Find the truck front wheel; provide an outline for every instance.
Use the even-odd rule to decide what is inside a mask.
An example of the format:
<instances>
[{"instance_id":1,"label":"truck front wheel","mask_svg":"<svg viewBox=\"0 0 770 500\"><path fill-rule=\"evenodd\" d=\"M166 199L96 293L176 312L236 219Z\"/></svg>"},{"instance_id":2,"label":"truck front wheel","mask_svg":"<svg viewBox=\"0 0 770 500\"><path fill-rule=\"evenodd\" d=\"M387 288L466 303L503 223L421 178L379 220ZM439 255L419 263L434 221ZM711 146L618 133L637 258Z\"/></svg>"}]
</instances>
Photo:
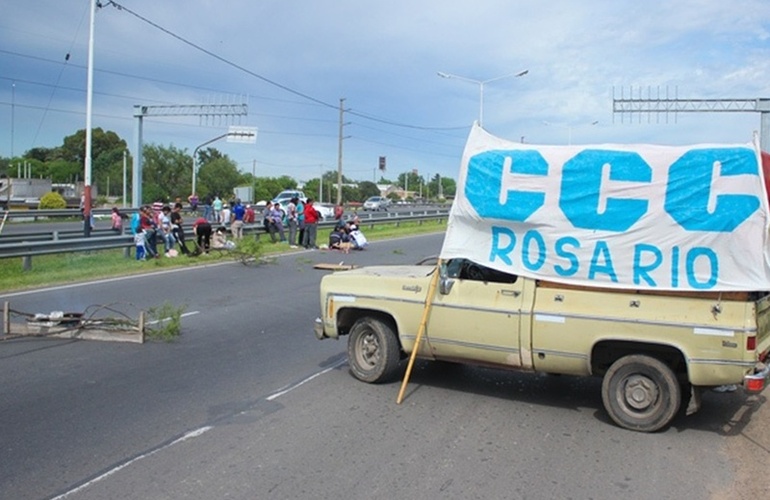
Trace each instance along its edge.
<instances>
[{"instance_id":1,"label":"truck front wheel","mask_svg":"<svg viewBox=\"0 0 770 500\"><path fill-rule=\"evenodd\" d=\"M678 412L681 404L681 387L672 369L659 360L645 355L628 355L615 361L604 376L602 386L602 397L605 408L614 422L627 429L645 432L654 432L668 425Z\"/></svg>"},{"instance_id":2,"label":"truck front wheel","mask_svg":"<svg viewBox=\"0 0 770 500\"><path fill-rule=\"evenodd\" d=\"M398 342L395 334L391 327L379 319L368 317L363 317L354 324L350 331L348 342L348 355L351 373L359 380L370 383L380 382L389 380L397 371L400 359Z\"/></svg>"}]
</instances>

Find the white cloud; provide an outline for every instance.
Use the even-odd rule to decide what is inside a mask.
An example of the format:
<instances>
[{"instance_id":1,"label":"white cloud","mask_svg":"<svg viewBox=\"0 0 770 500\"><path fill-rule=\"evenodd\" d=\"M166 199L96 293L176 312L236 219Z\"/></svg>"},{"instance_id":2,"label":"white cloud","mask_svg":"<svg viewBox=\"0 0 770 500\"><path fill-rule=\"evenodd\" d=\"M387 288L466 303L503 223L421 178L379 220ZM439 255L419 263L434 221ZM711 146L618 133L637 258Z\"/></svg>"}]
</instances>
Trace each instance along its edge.
<instances>
[{"instance_id":1,"label":"white cloud","mask_svg":"<svg viewBox=\"0 0 770 500\"><path fill-rule=\"evenodd\" d=\"M285 173L308 179L323 164L336 168L338 99L345 96L347 108L388 122L455 129L423 131L346 114L345 166L367 178L379 155L388 155L392 172L415 168L454 176L467 129L478 114L478 84L436 77L438 70L482 80L529 68L526 77L500 80L485 86L484 124L494 133L515 139L525 136L528 141L565 142L568 130L576 142L657 142L744 141L758 125L758 115L697 114L647 117L628 125L629 116L612 115L612 92L677 95L681 98L766 97L770 80L770 3L763 0L614 1L522 0L360 2L351 0L249 0L168 2L125 0L119 2L168 32L108 5L97 13L95 125L113 129L133 144L132 104L227 102L247 93L251 113L244 123L261 128L257 146L251 149L225 144L216 145L250 170L254 160L277 175ZM85 64L88 33L87 0L10 0L0 21L0 130L7 130L14 99L14 151L18 154L33 146L53 146L84 125ZM145 140L190 149L218 134L222 127L192 119L150 120ZM330 105L323 106L267 83L255 74ZM240 70L171 36L182 37L247 71ZM10 154L10 136L0 135L0 156Z\"/></svg>"}]
</instances>

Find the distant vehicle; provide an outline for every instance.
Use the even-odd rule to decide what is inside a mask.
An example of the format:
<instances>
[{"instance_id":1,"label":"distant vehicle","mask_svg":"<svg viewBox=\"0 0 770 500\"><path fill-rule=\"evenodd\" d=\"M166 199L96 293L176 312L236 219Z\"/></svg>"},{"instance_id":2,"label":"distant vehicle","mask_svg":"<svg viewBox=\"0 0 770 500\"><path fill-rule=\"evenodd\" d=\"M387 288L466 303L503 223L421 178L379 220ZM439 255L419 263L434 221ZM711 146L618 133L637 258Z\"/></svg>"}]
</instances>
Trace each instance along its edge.
<instances>
[{"instance_id":1,"label":"distant vehicle","mask_svg":"<svg viewBox=\"0 0 770 500\"><path fill-rule=\"evenodd\" d=\"M314 203L314 208L318 211L321 216L323 220L330 220L334 218L334 206L326 204Z\"/></svg>"},{"instance_id":2,"label":"distant vehicle","mask_svg":"<svg viewBox=\"0 0 770 500\"><path fill-rule=\"evenodd\" d=\"M296 190L284 190L275 197L272 201L274 203L279 203L283 207L287 205L292 198L296 197L304 203L307 199L304 192Z\"/></svg>"},{"instance_id":3,"label":"distant vehicle","mask_svg":"<svg viewBox=\"0 0 770 500\"><path fill-rule=\"evenodd\" d=\"M378 196L372 196L365 201L363 207L364 211L375 211L386 210L390 204L390 200L386 198Z\"/></svg>"}]
</instances>

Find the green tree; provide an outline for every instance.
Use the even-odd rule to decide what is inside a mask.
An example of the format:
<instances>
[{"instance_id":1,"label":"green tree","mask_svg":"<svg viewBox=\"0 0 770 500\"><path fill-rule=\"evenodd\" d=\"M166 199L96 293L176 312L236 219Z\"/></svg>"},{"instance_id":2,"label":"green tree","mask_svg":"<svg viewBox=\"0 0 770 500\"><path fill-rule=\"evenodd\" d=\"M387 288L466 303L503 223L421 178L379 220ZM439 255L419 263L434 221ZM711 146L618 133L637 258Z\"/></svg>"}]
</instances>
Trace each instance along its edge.
<instances>
[{"instance_id":1,"label":"green tree","mask_svg":"<svg viewBox=\"0 0 770 500\"><path fill-rule=\"evenodd\" d=\"M241 181L242 177L238 169L236 164L226 156L212 160L201 166L198 173L199 185L198 192L200 196L212 195L211 196L219 195L223 200L227 200L232 196L233 190L236 186L243 185Z\"/></svg>"},{"instance_id":2,"label":"green tree","mask_svg":"<svg viewBox=\"0 0 770 500\"><path fill-rule=\"evenodd\" d=\"M191 189L191 158L186 152L172 146L166 147L149 144L144 146L143 187L143 203L149 203L160 199L169 200L179 196L185 200ZM120 160L122 165L122 150Z\"/></svg>"},{"instance_id":3,"label":"green tree","mask_svg":"<svg viewBox=\"0 0 770 500\"><path fill-rule=\"evenodd\" d=\"M122 179L122 175L119 176L117 172L122 172L122 164L123 152L127 150L127 143L117 133L110 131L105 131L100 128L93 128L91 142L91 185L96 185L99 192L105 193L108 175L111 181L117 183L117 179ZM86 132L84 128L74 134L64 138L62 146L52 151L42 151L38 154L46 154L46 161L52 161L61 160L79 165L81 172L80 178L85 179L85 152Z\"/></svg>"},{"instance_id":4,"label":"green tree","mask_svg":"<svg viewBox=\"0 0 770 500\"><path fill-rule=\"evenodd\" d=\"M363 181L358 184L360 202L372 196L380 196L380 191L376 184L370 181Z\"/></svg>"},{"instance_id":5,"label":"green tree","mask_svg":"<svg viewBox=\"0 0 770 500\"><path fill-rule=\"evenodd\" d=\"M48 175L53 183L73 183L83 179L83 167L77 163L59 159L47 162Z\"/></svg>"}]
</instances>

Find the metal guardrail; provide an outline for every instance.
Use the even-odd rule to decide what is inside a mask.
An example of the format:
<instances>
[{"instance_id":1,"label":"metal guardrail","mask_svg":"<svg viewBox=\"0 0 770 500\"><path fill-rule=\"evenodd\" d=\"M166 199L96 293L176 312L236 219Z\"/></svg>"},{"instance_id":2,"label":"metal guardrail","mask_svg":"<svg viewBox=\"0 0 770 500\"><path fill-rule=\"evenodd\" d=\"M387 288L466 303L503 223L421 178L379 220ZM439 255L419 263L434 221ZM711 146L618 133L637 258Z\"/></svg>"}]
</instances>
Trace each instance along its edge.
<instances>
[{"instance_id":1,"label":"metal guardrail","mask_svg":"<svg viewBox=\"0 0 770 500\"><path fill-rule=\"evenodd\" d=\"M94 236L87 238L70 238L42 241L34 241L29 238L25 241L0 244L0 259L22 257L24 270L29 270L32 266L32 257L36 256L65 253L71 253L124 248L128 257L130 249L134 246L133 236L129 234L107 236ZM427 210L419 212L411 212L407 215L396 214L380 217L360 217L361 226L372 227L377 224L399 224L403 222L421 222L429 220L444 220L448 215L448 210ZM244 234L255 235L258 239L262 235L267 234L267 230L260 223L244 225ZM318 223L320 228L332 228L337 222L332 220Z\"/></svg>"}]
</instances>

